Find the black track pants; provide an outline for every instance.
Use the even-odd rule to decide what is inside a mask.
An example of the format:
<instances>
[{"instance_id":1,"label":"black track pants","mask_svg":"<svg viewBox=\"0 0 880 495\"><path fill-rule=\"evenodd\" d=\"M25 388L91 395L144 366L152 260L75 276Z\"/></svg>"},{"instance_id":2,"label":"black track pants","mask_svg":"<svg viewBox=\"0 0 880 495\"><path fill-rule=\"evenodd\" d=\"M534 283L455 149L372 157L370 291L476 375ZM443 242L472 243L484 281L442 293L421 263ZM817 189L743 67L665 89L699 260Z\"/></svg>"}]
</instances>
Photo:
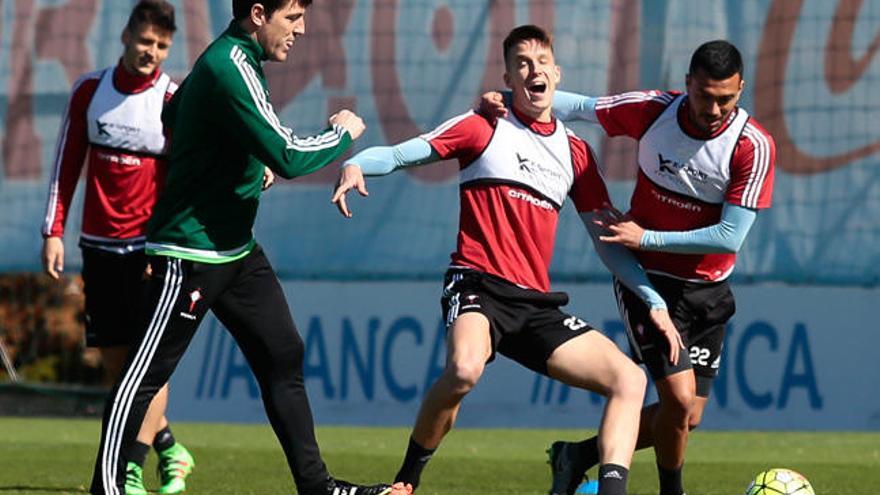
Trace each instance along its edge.
<instances>
[{"instance_id":1,"label":"black track pants","mask_svg":"<svg viewBox=\"0 0 880 495\"><path fill-rule=\"evenodd\" d=\"M212 310L236 340L258 380L268 418L283 448L299 492L307 492L325 484L328 474L320 455L314 433L314 426L303 378L304 345L292 319L283 291L260 246L244 258L226 264L206 264L166 257L150 257L153 272L148 296L144 303L141 335L133 346L124 370L108 397L104 412L101 440L91 487L91 494L124 495L125 471L129 450L135 441L148 406L154 395L169 379L208 309Z\"/></svg>"}]
</instances>

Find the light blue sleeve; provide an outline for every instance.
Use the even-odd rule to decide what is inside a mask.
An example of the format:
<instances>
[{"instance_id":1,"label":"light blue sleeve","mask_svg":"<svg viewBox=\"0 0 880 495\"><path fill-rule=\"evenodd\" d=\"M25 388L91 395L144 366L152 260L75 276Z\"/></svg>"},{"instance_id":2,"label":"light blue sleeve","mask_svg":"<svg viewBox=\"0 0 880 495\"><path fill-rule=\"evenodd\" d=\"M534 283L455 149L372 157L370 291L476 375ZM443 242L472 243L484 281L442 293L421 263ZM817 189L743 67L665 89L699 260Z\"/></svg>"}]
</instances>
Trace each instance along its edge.
<instances>
[{"instance_id":1,"label":"light blue sleeve","mask_svg":"<svg viewBox=\"0 0 880 495\"><path fill-rule=\"evenodd\" d=\"M580 120L595 123L599 123L596 113L596 104L599 98L582 95L575 93L558 90L554 93L552 109L554 116L564 122L570 122ZM502 91L501 93L505 106L509 108L512 107L512 91Z\"/></svg>"},{"instance_id":2,"label":"light blue sleeve","mask_svg":"<svg viewBox=\"0 0 880 495\"><path fill-rule=\"evenodd\" d=\"M725 202L719 223L703 228L686 231L662 231L646 230L640 241L640 248L644 250L691 254L730 253L736 253L741 247L757 216L757 211Z\"/></svg>"},{"instance_id":3,"label":"light blue sleeve","mask_svg":"<svg viewBox=\"0 0 880 495\"><path fill-rule=\"evenodd\" d=\"M417 137L393 146L379 146L367 148L346 161L344 166L357 165L365 175L372 176L388 174L399 168L424 165L438 161L440 157L427 141L421 138Z\"/></svg>"},{"instance_id":4,"label":"light blue sleeve","mask_svg":"<svg viewBox=\"0 0 880 495\"><path fill-rule=\"evenodd\" d=\"M596 111L596 104L599 98L586 96L575 93L557 90L554 94L553 104L552 106L554 115L564 122L569 122L579 120L595 123L599 123Z\"/></svg>"},{"instance_id":5,"label":"light blue sleeve","mask_svg":"<svg viewBox=\"0 0 880 495\"><path fill-rule=\"evenodd\" d=\"M668 306L658 292L653 288L644 271L630 250L621 245L603 242L598 237L607 233L593 222L595 216L595 212L584 212L579 214L586 227L594 246L601 260L617 279L636 294L652 309L664 309Z\"/></svg>"}]
</instances>

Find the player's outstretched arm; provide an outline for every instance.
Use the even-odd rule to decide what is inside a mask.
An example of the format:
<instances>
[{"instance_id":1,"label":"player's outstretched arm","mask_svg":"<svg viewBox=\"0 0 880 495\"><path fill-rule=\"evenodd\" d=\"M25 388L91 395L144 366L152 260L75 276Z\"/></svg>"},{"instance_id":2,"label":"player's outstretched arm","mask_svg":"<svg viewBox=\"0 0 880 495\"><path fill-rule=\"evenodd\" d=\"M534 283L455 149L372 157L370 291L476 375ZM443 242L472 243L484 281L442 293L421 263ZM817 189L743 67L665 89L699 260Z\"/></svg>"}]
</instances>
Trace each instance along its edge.
<instances>
[{"instance_id":1,"label":"player's outstretched arm","mask_svg":"<svg viewBox=\"0 0 880 495\"><path fill-rule=\"evenodd\" d=\"M596 113L596 105L598 98L565 91L558 90L554 93L553 106L553 113L556 117L564 122L579 121L585 121L593 123L599 123L598 117Z\"/></svg>"},{"instance_id":2,"label":"player's outstretched arm","mask_svg":"<svg viewBox=\"0 0 880 495\"><path fill-rule=\"evenodd\" d=\"M650 282L632 252L621 245L602 242L600 238L605 233L597 220L598 212L581 212L580 216L587 230L601 260L617 279L641 298L650 307L650 316L655 327L666 339L670 349L670 361L673 365L678 363L680 352L684 345L680 335L671 319L665 302Z\"/></svg>"},{"instance_id":3,"label":"player's outstretched arm","mask_svg":"<svg viewBox=\"0 0 880 495\"><path fill-rule=\"evenodd\" d=\"M601 238L607 233L597 219L601 212L595 211L578 213L586 228L597 252L604 265L626 286L637 294L651 309L664 309L668 306L658 292L653 288L644 271L631 251L618 244L602 242Z\"/></svg>"},{"instance_id":4,"label":"player's outstretched arm","mask_svg":"<svg viewBox=\"0 0 880 495\"><path fill-rule=\"evenodd\" d=\"M632 249L690 254L735 253L740 249L757 216L758 211L726 202L722 208L721 219L717 224L697 229L685 231L657 231L644 229L629 217L612 208L602 211L596 218L597 225L606 229L610 234L599 237L602 242L620 244Z\"/></svg>"},{"instance_id":5,"label":"player's outstretched arm","mask_svg":"<svg viewBox=\"0 0 880 495\"><path fill-rule=\"evenodd\" d=\"M336 187L330 201L335 204L343 216L350 218L352 214L346 202L346 193L354 188L363 196L369 196L365 184L364 175L374 176L381 175L386 175L398 169L407 167L424 165L438 161L440 157L427 141L421 138L414 138L394 146L380 146L367 148L348 160L341 170Z\"/></svg>"},{"instance_id":6,"label":"player's outstretched arm","mask_svg":"<svg viewBox=\"0 0 880 495\"><path fill-rule=\"evenodd\" d=\"M599 123L596 111L596 105L598 98L582 95L575 93L558 90L554 94L553 107L553 114L562 121L567 122L580 120L595 123ZM476 113L491 121L498 118L506 117L512 98L510 91L490 91L481 96L474 109Z\"/></svg>"},{"instance_id":7,"label":"player's outstretched arm","mask_svg":"<svg viewBox=\"0 0 880 495\"><path fill-rule=\"evenodd\" d=\"M210 91L218 107L225 109L219 121L232 138L238 140L243 149L273 171L276 175L289 179L312 173L330 164L347 151L364 130L364 124L361 118L349 110L342 110L328 118L328 127L318 134L304 137L295 135L292 129L283 125L268 98L267 92L253 89L260 77L247 62L214 66L219 76L212 79L214 86ZM173 128L175 102L173 98L163 120Z\"/></svg>"}]
</instances>

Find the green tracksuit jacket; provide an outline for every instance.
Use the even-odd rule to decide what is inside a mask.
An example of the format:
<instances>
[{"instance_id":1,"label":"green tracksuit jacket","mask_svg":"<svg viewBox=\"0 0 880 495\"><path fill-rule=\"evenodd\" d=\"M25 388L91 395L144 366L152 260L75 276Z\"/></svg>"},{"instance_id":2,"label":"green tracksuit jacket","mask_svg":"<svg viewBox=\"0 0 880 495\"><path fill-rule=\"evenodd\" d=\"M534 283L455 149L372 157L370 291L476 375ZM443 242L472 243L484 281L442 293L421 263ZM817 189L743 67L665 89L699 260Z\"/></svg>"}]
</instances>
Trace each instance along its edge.
<instances>
[{"instance_id":1,"label":"green tracksuit jacket","mask_svg":"<svg viewBox=\"0 0 880 495\"><path fill-rule=\"evenodd\" d=\"M291 178L311 173L331 163L351 146L351 137L345 129L335 125L315 136L300 139L281 123L269 101L268 87L260 64L265 58L261 46L233 21L227 30L206 49L163 112L163 121L171 137L168 175L162 195L156 205L147 230L147 253L210 263L229 262L248 255L255 243L252 230L259 202L265 165L282 178Z\"/></svg>"}]
</instances>

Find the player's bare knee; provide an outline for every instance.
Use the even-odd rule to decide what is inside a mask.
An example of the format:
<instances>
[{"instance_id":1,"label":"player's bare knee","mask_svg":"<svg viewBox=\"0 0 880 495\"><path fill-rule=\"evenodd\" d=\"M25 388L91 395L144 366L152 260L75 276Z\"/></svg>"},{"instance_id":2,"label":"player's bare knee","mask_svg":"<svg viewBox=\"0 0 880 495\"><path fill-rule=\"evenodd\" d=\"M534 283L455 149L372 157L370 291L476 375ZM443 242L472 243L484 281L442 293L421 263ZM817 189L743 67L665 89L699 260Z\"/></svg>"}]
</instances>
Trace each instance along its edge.
<instances>
[{"instance_id":1,"label":"player's bare knee","mask_svg":"<svg viewBox=\"0 0 880 495\"><path fill-rule=\"evenodd\" d=\"M627 396L633 398L640 403L643 402L647 386L647 378L644 372L638 366L633 366L626 374L626 386Z\"/></svg>"},{"instance_id":2,"label":"player's bare knee","mask_svg":"<svg viewBox=\"0 0 880 495\"><path fill-rule=\"evenodd\" d=\"M679 389L668 395L661 400L661 405L667 412L675 417L681 418L689 424L691 420L692 412L694 408L695 400L695 395L692 390L683 389ZM699 417L696 421L699 422Z\"/></svg>"},{"instance_id":3,"label":"player's bare knee","mask_svg":"<svg viewBox=\"0 0 880 495\"><path fill-rule=\"evenodd\" d=\"M612 395L621 399L641 403L643 400L647 384L647 379L644 372L637 366L631 362L627 362L627 365L623 367L617 372L611 391Z\"/></svg>"},{"instance_id":4,"label":"player's bare knee","mask_svg":"<svg viewBox=\"0 0 880 495\"><path fill-rule=\"evenodd\" d=\"M484 370L485 364L481 362L470 360L462 360L455 362L451 362L447 367L444 373L448 382L456 393L465 394L474 388L479 380Z\"/></svg>"}]
</instances>

